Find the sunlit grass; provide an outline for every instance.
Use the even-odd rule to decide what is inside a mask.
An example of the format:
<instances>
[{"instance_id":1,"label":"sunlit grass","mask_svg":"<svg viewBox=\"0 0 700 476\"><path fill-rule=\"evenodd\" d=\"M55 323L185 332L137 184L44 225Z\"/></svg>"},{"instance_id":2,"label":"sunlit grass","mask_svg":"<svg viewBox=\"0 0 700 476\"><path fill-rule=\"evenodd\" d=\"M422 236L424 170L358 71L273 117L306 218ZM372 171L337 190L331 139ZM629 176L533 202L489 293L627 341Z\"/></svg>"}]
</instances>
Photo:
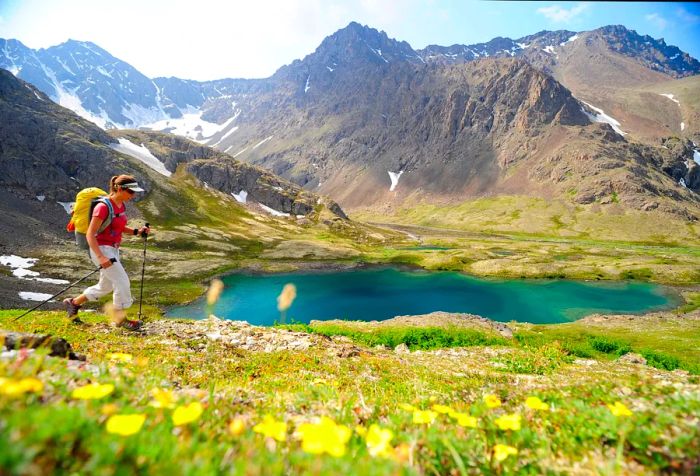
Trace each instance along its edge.
<instances>
[{"instance_id":1,"label":"sunlit grass","mask_svg":"<svg viewBox=\"0 0 700 476\"><path fill-rule=\"evenodd\" d=\"M574 364L564 345L510 342L469 329L464 341L439 340L458 330L443 328L444 334L399 328L381 335L382 342L345 332L362 350L352 358L338 358L322 347L296 352L249 352L213 342L196 351L203 338L197 335L172 343L162 335L138 335L105 327L105 315L86 315L87 326L68 325L59 313L38 312L15 324L10 321L19 311L1 311L2 327L64 335L79 353L87 354L88 365L67 365L65 360L45 357L41 352L0 360L0 419L7 431L0 431L0 463L10 475L34 470L43 473L105 472L195 474L275 474L282 473L363 474L486 473L509 472L540 473L553 468L565 473L584 458L589 472L623 472L642 467L650 471L679 471L700 454L700 430L686 416L700 413L697 385L681 376L641 368L635 373L602 359L596 368ZM625 348L622 339L596 340L593 349L607 357ZM421 352L401 353L374 350L375 343L394 344L400 341ZM326 336L339 336L340 328L326 328ZM454 354L432 349L441 346L456 349Z\"/></svg>"}]
</instances>

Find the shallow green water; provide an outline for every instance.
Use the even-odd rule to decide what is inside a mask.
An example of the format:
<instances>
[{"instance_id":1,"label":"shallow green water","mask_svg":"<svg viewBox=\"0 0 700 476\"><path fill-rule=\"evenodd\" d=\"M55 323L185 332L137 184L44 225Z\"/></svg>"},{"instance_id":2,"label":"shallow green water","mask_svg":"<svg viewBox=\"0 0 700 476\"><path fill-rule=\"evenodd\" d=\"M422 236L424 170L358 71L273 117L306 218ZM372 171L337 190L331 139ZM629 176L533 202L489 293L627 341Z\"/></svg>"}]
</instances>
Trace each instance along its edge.
<instances>
[{"instance_id":1,"label":"shallow green water","mask_svg":"<svg viewBox=\"0 0 700 476\"><path fill-rule=\"evenodd\" d=\"M356 320L381 320L400 315L422 314L437 311L473 313L499 321L516 321L538 323L554 323L572 321L594 312L617 313L637 313L673 307L679 304L679 298L667 288L644 283L617 282L613 283L594 283L558 280L491 280L475 278L452 272L431 272L405 271L389 268L328 272L264 275L235 274L224 278L225 289L212 312L220 318L244 320L257 325L269 325L281 319L276 300L286 282L297 286L297 297L286 316L286 321L308 322L313 319L324 320L337 318ZM206 303L202 298L189 305L170 309L166 315L170 317L204 318L206 314Z\"/></svg>"}]
</instances>

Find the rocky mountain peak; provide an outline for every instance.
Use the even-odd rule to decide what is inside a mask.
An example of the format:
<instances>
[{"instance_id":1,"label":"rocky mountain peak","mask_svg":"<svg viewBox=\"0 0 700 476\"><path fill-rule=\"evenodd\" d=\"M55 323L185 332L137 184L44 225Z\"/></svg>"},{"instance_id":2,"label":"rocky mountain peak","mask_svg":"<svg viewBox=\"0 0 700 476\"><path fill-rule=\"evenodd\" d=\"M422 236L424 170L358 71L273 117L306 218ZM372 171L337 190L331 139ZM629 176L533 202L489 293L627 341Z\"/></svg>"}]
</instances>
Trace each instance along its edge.
<instances>
[{"instance_id":1,"label":"rocky mountain peak","mask_svg":"<svg viewBox=\"0 0 700 476\"><path fill-rule=\"evenodd\" d=\"M517 43L525 47L538 46L536 47L545 48L548 46L555 46L560 45L575 36L578 33L567 30L557 30L555 31L543 30L537 33L523 37L517 40Z\"/></svg>"},{"instance_id":2,"label":"rocky mountain peak","mask_svg":"<svg viewBox=\"0 0 700 476\"><path fill-rule=\"evenodd\" d=\"M677 78L700 74L700 62L675 46L666 44L663 38L655 39L647 35L641 36L634 30L630 30L622 25L609 25L590 32L590 37L602 39L610 49L616 52L633 58L648 68Z\"/></svg>"},{"instance_id":3,"label":"rocky mountain peak","mask_svg":"<svg viewBox=\"0 0 700 476\"><path fill-rule=\"evenodd\" d=\"M386 33L367 26L363 26L356 22L352 22L344 28L325 38L316 50L302 60L296 60L291 64L283 67L275 74L276 78L292 79L297 80L301 74L306 79L309 75L320 76L327 76L338 69L359 68L371 65L382 66L397 62L422 63L422 60L406 41L399 41L389 37Z\"/></svg>"},{"instance_id":4,"label":"rocky mountain peak","mask_svg":"<svg viewBox=\"0 0 700 476\"><path fill-rule=\"evenodd\" d=\"M406 41L399 41L388 37L385 31L379 31L375 29L352 21L348 26L336 32L324 40L315 52L320 55L337 55L338 59L351 63L357 60L379 64L397 61L404 61L415 62L419 61L415 52Z\"/></svg>"}]
</instances>

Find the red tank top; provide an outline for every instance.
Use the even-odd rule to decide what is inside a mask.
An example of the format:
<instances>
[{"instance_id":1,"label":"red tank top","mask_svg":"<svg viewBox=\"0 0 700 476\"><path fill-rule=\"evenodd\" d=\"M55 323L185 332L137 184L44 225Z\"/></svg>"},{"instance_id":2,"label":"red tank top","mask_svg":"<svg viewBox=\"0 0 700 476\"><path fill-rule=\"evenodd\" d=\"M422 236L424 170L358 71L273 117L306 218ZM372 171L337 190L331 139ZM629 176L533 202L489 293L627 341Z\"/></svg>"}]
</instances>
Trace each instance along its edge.
<instances>
[{"instance_id":1,"label":"red tank top","mask_svg":"<svg viewBox=\"0 0 700 476\"><path fill-rule=\"evenodd\" d=\"M96 235L98 245L104 245L118 247L122 239L122 234L127 222L127 218L125 212L126 208L124 203L119 208L110 198L114 212L114 216L109 226L102 232ZM108 218L109 212L107 205L103 203L98 203L94 208L92 216L104 220Z\"/></svg>"}]
</instances>

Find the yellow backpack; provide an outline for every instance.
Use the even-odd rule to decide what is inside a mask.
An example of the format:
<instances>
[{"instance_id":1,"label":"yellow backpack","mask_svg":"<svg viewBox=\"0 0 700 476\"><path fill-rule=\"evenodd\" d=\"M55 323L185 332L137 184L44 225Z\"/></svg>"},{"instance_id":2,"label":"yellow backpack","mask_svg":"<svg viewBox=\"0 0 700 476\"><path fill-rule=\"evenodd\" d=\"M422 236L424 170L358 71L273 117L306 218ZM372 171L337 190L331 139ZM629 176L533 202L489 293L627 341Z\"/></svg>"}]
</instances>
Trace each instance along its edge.
<instances>
[{"instance_id":1,"label":"yellow backpack","mask_svg":"<svg viewBox=\"0 0 700 476\"><path fill-rule=\"evenodd\" d=\"M96 205L101 202L106 204L110 213L97 232L100 233L108 227L114 217L114 210L106 192L98 187L90 187L82 190L77 194L71 218L66 230L75 232L76 244L83 249L89 249L86 238L86 234L91 220L93 210Z\"/></svg>"}]
</instances>

